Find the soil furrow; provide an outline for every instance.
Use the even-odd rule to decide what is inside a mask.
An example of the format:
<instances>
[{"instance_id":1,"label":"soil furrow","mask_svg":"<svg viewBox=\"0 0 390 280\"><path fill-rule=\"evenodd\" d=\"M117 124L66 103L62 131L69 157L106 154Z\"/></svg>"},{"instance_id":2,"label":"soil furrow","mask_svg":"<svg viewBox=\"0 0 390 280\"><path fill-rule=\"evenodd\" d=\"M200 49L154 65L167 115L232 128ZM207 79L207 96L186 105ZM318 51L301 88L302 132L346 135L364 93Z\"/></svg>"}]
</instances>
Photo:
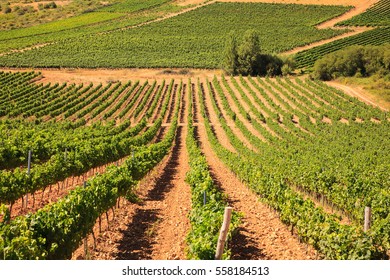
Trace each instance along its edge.
<instances>
[{"instance_id":1,"label":"soil furrow","mask_svg":"<svg viewBox=\"0 0 390 280\"><path fill-rule=\"evenodd\" d=\"M221 118L224 118L226 122L230 128L245 145L249 148L254 151L258 151L257 150L249 141L242 132L236 125L232 119L232 118L228 116L227 112L223 109L222 102L219 95L216 91L211 82L210 81L210 85L211 93L210 91L208 97L212 97L215 101L217 105L217 107L221 114Z\"/></svg>"},{"instance_id":2,"label":"soil furrow","mask_svg":"<svg viewBox=\"0 0 390 280\"><path fill-rule=\"evenodd\" d=\"M240 233L232 242L232 259L315 259L316 257L314 250L299 242L295 236L293 236L287 226L282 223L275 212L259 201L258 196L248 189L218 158L213 151L207 138L204 125L199 125L197 129L202 150L207 160L212 175L221 188L228 196L230 203L234 210L243 213L244 215L240 229Z\"/></svg>"},{"instance_id":3,"label":"soil furrow","mask_svg":"<svg viewBox=\"0 0 390 280\"><path fill-rule=\"evenodd\" d=\"M235 152L235 148L231 145L229 141L223 141L223 139L227 139L227 137L225 133L220 124L211 102L210 98L206 98L207 95L205 89L205 84L202 82L200 85L200 89L196 89L201 91L200 95L203 99L204 104L205 102L205 113L211 124L213 130L216 135L216 136L224 147L233 152ZM198 93L194 93L196 101L195 104L200 104L199 96ZM198 124L203 124L203 118L199 117L199 120ZM201 116L200 110L197 116Z\"/></svg>"}]
</instances>

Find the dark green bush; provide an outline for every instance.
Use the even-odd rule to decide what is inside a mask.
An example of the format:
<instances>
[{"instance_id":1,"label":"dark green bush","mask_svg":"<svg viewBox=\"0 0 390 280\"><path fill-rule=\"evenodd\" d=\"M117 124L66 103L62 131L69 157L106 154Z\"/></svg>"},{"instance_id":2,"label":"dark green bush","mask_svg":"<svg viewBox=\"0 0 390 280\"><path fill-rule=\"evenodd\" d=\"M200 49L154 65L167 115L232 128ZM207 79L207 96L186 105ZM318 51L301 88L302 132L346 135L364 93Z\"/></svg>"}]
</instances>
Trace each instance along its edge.
<instances>
[{"instance_id":1,"label":"dark green bush","mask_svg":"<svg viewBox=\"0 0 390 280\"><path fill-rule=\"evenodd\" d=\"M390 71L390 44L386 44L381 46L352 46L329 54L318 60L314 65L313 70L313 77L323 80L330 80L341 76L348 77L354 76L365 77L377 74L381 76L389 75Z\"/></svg>"}]
</instances>

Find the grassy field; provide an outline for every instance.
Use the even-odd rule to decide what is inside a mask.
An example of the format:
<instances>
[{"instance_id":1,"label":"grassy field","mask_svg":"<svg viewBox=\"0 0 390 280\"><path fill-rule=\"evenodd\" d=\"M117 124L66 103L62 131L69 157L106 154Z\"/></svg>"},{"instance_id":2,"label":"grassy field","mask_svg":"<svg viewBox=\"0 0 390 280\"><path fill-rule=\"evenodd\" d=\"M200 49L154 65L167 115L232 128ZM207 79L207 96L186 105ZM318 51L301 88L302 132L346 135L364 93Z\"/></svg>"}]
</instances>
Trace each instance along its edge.
<instances>
[{"instance_id":1,"label":"grassy field","mask_svg":"<svg viewBox=\"0 0 390 280\"><path fill-rule=\"evenodd\" d=\"M76 28L88 25L106 21L116 18L125 16L123 13L95 12L91 12L93 13L88 13L66 19L43 24L38 25L26 28L18 29L7 31L0 32L0 39L1 41L19 38L26 37L34 36L43 34L59 32L64 30Z\"/></svg>"},{"instance_id":2,"label":"grassy field","mask_svg":"<svg viewBox=\"0 0 390 280\"><path fill-rule=\"evenodd\" d=\"M107 0L103 3L100 1L76 0L68 1L44 1L46 2L36 1L16 0L14 1L1 1L0 5L1 9L0 14L0 30L7 30L18 29L42 24L80 15L86 12L90 12L109 4L117 2L119 0ZM54 8L44 7L44 5L51 2L56 2L56 7Z\"/></svg>"},{"instance_id":3,"label":"grassy field","mask_svg":"<svg viewBox=\"0 0 390 280\"><path fill-rule=\"evenodd\" d=\"M366 95L375 102L382 105L386 109L390 110L390 82L389 78L375 76L364 78L351 77L339 78L336 80L346 85L358 86L358 87L363 89Z\"/></svg>"},{"instance_id":4,"label":"grassy field","mask_svg":"<svg viewBox=\"0 0 390 280\"><path fill-rule=\"evenodd\" d=\"M244 33L246 29L254 29L258 31L264 51L277 53L343 33L345 30L316 29L314 25L341 14L350 8L339 6L289 5L277 4L233 3L215 3L178 16L133 29L95 36L73 39L37 49L0 57L0 65L5 66L64 67L105 67L109 68L126 67L178 67L219 68L221 63L221 55L227 33L232 30L240 34Z\"/></svg>"},{"instance_id":5,"label":"grassy field","mask_svg":"<svg viewBox=\"0 0 390 280\"><path fill-rule=\"evenodd\" d=\"M161 5L167 2L169 2L169 0L126 0L119 3L105 7L100 9L100 11L115 12L134 12L142 10Z\"/></svg>"},{"instance_id":6,"label":"grassy field","mask_svg":"<svg viewBox=\"0 0 390 280\"><path fill-rule=\"evenodd\" d=\"M71 38L78 38L87 35L105 32L132 26L156 19L169 13L180 11L180 7L168 3L164 5L155 7L134 13L93 12L70 18L21 29L6 31L0 31L0 38L4 38L0 42L0 53L23 49L33 46L56 42Z\"/></svg>"}]
</instances>

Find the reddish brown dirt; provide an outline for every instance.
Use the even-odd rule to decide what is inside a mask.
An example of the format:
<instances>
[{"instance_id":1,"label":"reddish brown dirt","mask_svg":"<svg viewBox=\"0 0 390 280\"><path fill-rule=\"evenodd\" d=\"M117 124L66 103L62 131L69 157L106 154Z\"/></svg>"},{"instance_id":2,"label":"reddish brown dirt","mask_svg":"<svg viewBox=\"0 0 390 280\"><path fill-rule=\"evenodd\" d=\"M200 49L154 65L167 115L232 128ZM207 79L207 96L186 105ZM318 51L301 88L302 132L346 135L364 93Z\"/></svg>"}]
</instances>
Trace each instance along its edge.
<instances>
[{"instance_id":1,"label":"reddish brown dirt","mask_svg":"<svg viewBox=\"0 0 390 280\"><path fill-rule=\"evenodd\" d=\"M159 84L164 78L168 84L171 79L187 81L188 78L201 77L207 77L211 78L215 75L222 75L222 70L189 69L145 68L123 69L95 69L77 68L79 69L71 68L54 69L24 68L0 68L0 71L23 72L38 71L42 73L42 78L36 81L38 83L61 83L66 82L70 84L73 83L78 84L82 83L86 84L92 82L97 85L97 84L101 83L105 86L108 82L117 81L126 82L130 80L135 81L140 79L141 86L145 80L156 80ZM166 73L168 69L170 73Z\"/></svg>"},{"instance_id":2,"label":"reddish brown dirt","mask_svg":"<svg viewBox=\"0 0 390 280\"><path fill-rule=\"evenodd\" d=\"M243 116L235 103L230 95L227 91L222 82L220 82L220 87L224 90L224 94L232 110L236 115L241 122L247 127L250 132L258 138L265 142L267 141L264 137L264 136L259 133L254 127L250 121L245 117L247 116ZM256 118L253 114L250 114L251 118L257 119ZM246 112L250 112L250 110L246 110Z\"/></svg>"},{"instance_id":3,"label":"reddish brown dirt","mask_svg":"<svg viewBox=\"0 0 390 280\"><path fill-rule=\"evenodd\" d=\"M301 244L285 225L281 223L276 214L266 206L259 201L259 198L234 176L218 158L214 153L208 141L205 129L203 125L199 125L197 130L201 144L202 150L208 162L212 176L218 184L222 191L228 195L229 204L237 211L243 213L242 224L239 229L239 234L232 240L232 259L300 259L315 259L316 255L313 249L306 249L306 245Z\"/></svg>"},{"instance_id":4,"label":"reddish brown dirt","mask_svg":"<svg viewBox=\"0 0 390 280\"><path fill-rule=\"evenodd\" d=\"M28 196L28 204L26 208L24 197L19 199L13 204L12 209L12 213L11 219L15 218L15 217L29 213L33 213L42 208L46 205L51 203L55 203L59 199L66 196L69 192L71 190L77 187L82 186L83 182L94 177L96 173L104 173L106 169L109 165L116 164L120 164L124 161L126 157L112 163L111 163L98 167L94 168L79 176L66 178L65 180L57 183L50 186L47 186L45 190L40 190L34 193L34 195L30 194ZM35 202L33 201L35 196Z\"/></svg>"},{"instance_id":5,"label":"reddish brown dirt","mask_svg":"<svg viewBox=\"0 0 390 280\"><path fill-rule=\"evenodd\" d=\"M185 239L190 227L188 216L191 208L191 196L190 187L185 181L186 174L189 170L188 157L185 140L187 135L187 126L178 126L178 143L175 143L174 152L178 144L178 155L172 154L172 159L171 170L167 170L160 179L162 185L169 189L172 185L172 190L166 197L166 199L162 205L162 219L159 224L154 240L155 244L153 247L153 259L185 259L186 246ZM186 111L186 102L183 102L182 110L183 121L187 124ZM185 94L186 99L188 94Z\"/></svg>"},{"instance_id":6,"label":"reddish brown dirt","mask_svg":"<svg viewBox=\"0 0 390 280\"><path fill-rule=\"evenodd\" d=\"M229 117L222 104L222 102L220 98L218 93L217 93L215 88L211 85L211 91L212 92L208 91L208 98L212 98L210 97L213 96L213 98L216 102L220 112L221 112L222 116L226 121L226 122L235 135L244 143L244 145L253 151L257 151L257 150L249 141L241 131L236 125L233 120Z\"/></svg>"},{"instance_id":7,"label":"reddish brown dirt","mask_svg":"<svg viewBox=\"0 0 390 280\"><path fill-rule=\"evenodd\" d=\"M185 174L189 169L185 141L187 130L186 126L179 126L172 153L140 183L137 192L141 202L137 204L126 205L116 211L116 217L108 229L97 238L97 248L93 251L93 240L91 235L88 240L92 259L185 259L185 238L190 227L188 217L191 206L191 199L190 188L185 182ZM73 259L84 259L83 245L73 254ZM99 230L97 222L94 229L96 237Z\"/></svg>"},{"instance_id":8,"label":"reddish brown dirt","mask_svg":"<svg viewBox=\"0 0 390 280\"><path fill-rule=\"evenodd\" d=\"M176 142L169 160L167 164L158 177L140 206L133 217L132 223L127 225L128 230L124 231L118 246L119 251L115 258L118 259L185 259L185 237L189 228L188 214L191 208L190 201L190 192L189 187L184 181L186 172L189 170L185 146L183 127L179 127Z\"/></svg>"},{"instance_id":9,"label":"reddish brown dirt","mask_svg":"<svg viewBox=\"0 0 390 280\"><path fill-rule=\"evenodd\" d=\"M132 224L132 222L138 210L138 208L142 206L142 199L144 199L153 188L158 177L163 171L169 160L168 155L140 182L135 192L141 201L138 203L133 203L121 198L119 203L120 207L115 207L115 212L109 211L109 218L108 220L106 214L102 214L101 219L101 231L99 230L99 218L93 229L94 234L96 238L96 246L95 248L92 234L88 236L88 248L91 259L99 259L108 260L115 259L117 254L121 252L118 246L126 232L133 232L134 236L134 240L138 240L143 243L143 233L147 230L148 226L146 222L142 226L140 222L132 231L127 226ZM82 244L73 254L72 259L85 259L84 251L84 247ZM142 234L139 236L135 236L138 232ZM146 247L144 251L148 250Z\"/></svg>"},{"instance_id":10,"label":"reddish brown dirt","mask_svg":"<svg viewBox=\"0 0 390 280\"><path fill-rule=\"evenodd\" d=\"M201 86L202 90L200 91L198 95L198 88L196 85L196 93L194 93L195 97L195 101L194 104L200 104L200 102L199 98L203 98L205 105L206 109L205 107L206 112L205 112L209 119L212 127L216 135L216 136L224 147L231 151L235 151L235 150L228 140L227 142L227 137L219 122L219 121L213 107L211 103L211 101L208 95L208 91L206 87L205 81L202 81ZM197 113L200 119L201 114L199 110L198 113ZM197 122L200 124L204 124L203 121L201 122Z\"/></svg>"}]
</instances>

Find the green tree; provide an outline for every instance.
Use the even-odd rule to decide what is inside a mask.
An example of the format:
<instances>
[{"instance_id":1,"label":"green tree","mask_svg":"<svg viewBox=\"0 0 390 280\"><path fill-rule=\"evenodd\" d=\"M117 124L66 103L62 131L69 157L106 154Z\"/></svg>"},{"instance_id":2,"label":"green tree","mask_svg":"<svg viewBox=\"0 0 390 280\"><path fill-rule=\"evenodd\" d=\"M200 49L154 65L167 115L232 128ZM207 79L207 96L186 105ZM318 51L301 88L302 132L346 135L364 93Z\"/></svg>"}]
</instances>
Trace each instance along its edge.
<instances>
[{"instance_id":1,"label":"green tree","mask_svg":"<svg viewBox=\"0 0 390 280\"><path fill-rule=\"evenodd\" d=\"M259 36L255 30L247 30L244 35L243 40L239 47L237 52L238 56L238 65L239 63L238 72L244 75L258 75L258 68L260 60L260 51L261 53Z\"/></svg>"},{"instance_id":2,"label":"green tree","mask_svg":"<svg viewBox=\"0 0 390 280\"><path fill-rule=\"evenodd\" d=\"M237 43L237 39L233 31L229 33L226 44L225 45L224 57L223 68L227 74L232 75L236 75L237 73L238 64Z\"/></svg>"}]
</instances>

